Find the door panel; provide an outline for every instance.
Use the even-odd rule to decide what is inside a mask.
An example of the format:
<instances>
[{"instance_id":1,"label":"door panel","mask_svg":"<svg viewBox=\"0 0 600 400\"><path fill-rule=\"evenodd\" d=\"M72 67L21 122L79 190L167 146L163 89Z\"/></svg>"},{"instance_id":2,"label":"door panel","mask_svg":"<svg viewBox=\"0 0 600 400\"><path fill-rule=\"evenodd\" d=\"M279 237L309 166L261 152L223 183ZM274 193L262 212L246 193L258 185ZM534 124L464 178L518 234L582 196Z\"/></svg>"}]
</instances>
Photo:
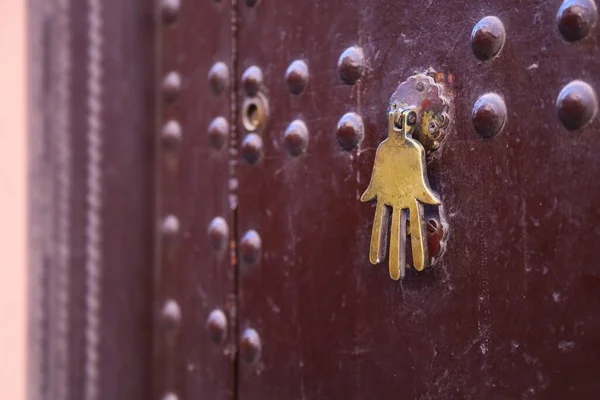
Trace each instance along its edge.
<instances>
[{"instance_id":1,"label":"door panel","mask_svg":"<svg viewBox=\"0 0 600 400\"><path fill-rule=\"evenodd\" d=\"M208 76L212 66L219 61L221 75L211 79L213 83L231 82L230 74L232 57L231 26L231 11L229 2L177 2L163 1L159 9L162 27L160 39L160 55L161 73L157 81L162 89L160 102L163 112L159 125L159 154L158 215L160 259L157 272L157 316L155 350L156 398L167 398L168 392L182 399L200 398L227 399L234 397L233 371L235 352L233 323L234 309L234 270L231 262L229 238L234 234L234 222L228 196L229 163L228 141L231 98L229 84L223 85L217 95L211 88ZM223 146L218 149L213 148L208 133L210 123L217 117L223 118L216 129L216 137ZM212 331L216 339L212 341L207 328L207 322L213 310ZM210 234L209 227L215 218L219 218L215 223Z\"/></svg>"},{"instance_id":2,"label":"door panel","mask_svg":"<svg viewBox=\"0 0 600 400\"><path fill-rule=\"evenodd\" d=\"M155 35L154 10L151 4L142 0L129 1L107 0L99 2L29 0L27 4L28 46L28 197L28 255L30 287L30 347L28 351L28 399L131 399L146 398L152 394L147 382L152 378L152 283L153 243L154 115Z\"/></svg>"},{"instance_id":3,"label":"door panel","mask_svg":"<svg viewBox=\"0 0 600 400\"><path fill-rule=\"evenodd\" d=\"M253 166L239 157L239 241L248 230L255 230L261 238L261 256L255 263L240 257L239 304L239 335L252 328L259 334L262 351L258 362L244 362L244 347L258 348L252 340L241 344L238 391L241 400L272 398L290 399L405 398L593 398L600 388L593 371L600 359L597 349L600 276L594 247L600 236L598 228L600 193L593 180L600 170L597 120L581 130L568 132L558 119L555 104L562 87L578 78L597 88L600 83L600 70L596 61L598 30L573 44L560 38L555 17L561 2L486 1L468 4L462 1L392 2L385 0L305 3L264 0L255 5L239 4L237 80L250 65L262 69L270 113L262 136L262 158ZM358 200L368 184L377 146L386 137L388 100L400 82L431 67L445 76L454 93L451 127L440 148L427 158L430 183L442 200L441 214L448 237L444 252L432 268L419 274L411 268L402 282L388 279L387 264L371 266L368 255L374 207ZM507 124L497 136L483 140L472 127L471 114L477 98L491 91L502 96L507 106ZM470 37L474 25L487 14L499 17L508 34L498 57L482 63L473 54ZM338 120L349 111L362 116L366 135L356 150L345 151L335 138ZM351 45L364 51L365 71L354 86L341 80L337 58ZM304 154L293 156L286 151L283 133L295 118L306 122L309 143ZM291 94L284 79L287 67L295 60L305 60L309 70L308 87L299 95ZM239 87L237 103L241 107L247 94ZM240 116L237 129L245 132Z\"/></svg>"}]
</instances>

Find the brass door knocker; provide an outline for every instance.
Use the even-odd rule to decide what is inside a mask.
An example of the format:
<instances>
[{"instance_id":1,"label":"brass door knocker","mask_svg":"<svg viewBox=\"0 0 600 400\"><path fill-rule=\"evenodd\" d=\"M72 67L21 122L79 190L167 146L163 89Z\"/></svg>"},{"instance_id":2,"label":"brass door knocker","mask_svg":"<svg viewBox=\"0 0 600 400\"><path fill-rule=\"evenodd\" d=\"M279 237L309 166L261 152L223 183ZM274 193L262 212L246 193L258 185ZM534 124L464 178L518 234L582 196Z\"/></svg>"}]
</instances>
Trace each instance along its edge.
<instances>
[{"instance_id":1,"label":"brass door knocker","mask_svg":"<svg viewBox=\"0 0 600 400\"><path fill-rule=\"evenodd\" d=\"M412 136L419 128L421 136L430 135L430 131L424 132L429 127L443 125L448 119L446 112L447 104L446 100L439 102L437 109L419 109L414 105L408 105L404 102L393 101L388 112L388 137L379 146L376 153L370 184L361 197L361 202L377 201L370 246L369 259L372 264L379 264L384 260L387 247L388 231L390 232L389 251L389 275L394 280L402 279L405 274L407 231L410 236L414 268L420 272L428 267L430 261L426 239L426 227L423 204L440 205L440 200L430 187L426 167L426 151L421 142ZM430 87L435 90L439 89L430 77L421 74L408 81L417 88L416 92L423 92L425 84L430 92L422 96L440 96L441 92L431 93ZM391 227L388 226L391 214ZM434 133L438 134L440 130L436 129Z\"/></svg>"}]
</instances>

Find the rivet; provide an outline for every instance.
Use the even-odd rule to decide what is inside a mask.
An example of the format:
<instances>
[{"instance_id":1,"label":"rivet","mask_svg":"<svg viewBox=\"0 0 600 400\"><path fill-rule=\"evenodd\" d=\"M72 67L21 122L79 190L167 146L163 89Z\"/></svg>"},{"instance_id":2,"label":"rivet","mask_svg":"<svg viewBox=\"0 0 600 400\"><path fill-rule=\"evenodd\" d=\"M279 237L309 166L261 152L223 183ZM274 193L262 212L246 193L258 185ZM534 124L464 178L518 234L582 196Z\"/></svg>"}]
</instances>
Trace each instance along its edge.
<instances>
[{"instance_id":1,"label":"rivet","mask_svg":"<svg viewBox=\"0 0 600 400\"><path fill-rule=\"evenodd\" d=\"M301 60L294 60L289 66L286 71L285 76L286 81L289 91L293 94L297 95L303 92L307 85L309 77L309 72L307 64Z\"/></svg>"},{"instance_id":2,"label":"rivet","mask_svg":"<svg viewBox=\"0 0 600 400\"><path fill-rule=\"evenodd\" d=\"M180 9L180 0L161 0L161 10L163 21L168 24L174 23L177 20Z\"/></svg>"},{"instance_id":3,"label":"rivet","mask_svg":"<svg viewBox=\"0 0 600 400\"><path fill-rule=\"evenodd\" d=\"M167 215L164 219L162 223L161 230L162 234L166 237L170 238L175 236L179 233L180 225L178 218L172 215Z\"/></svg>"},{"instance_id":4,"label":"rivet","mask_svg":"<svg viewBox=\"0 0 600 400\"><path fill-rule=\"evenodd\" d=\"M497 94L493 93L489 93L482 96L476 101L472 114L472 122L476 131L484 138L490 138L497 134L504 127L507 117L507 111L505 101Z\"/></svg>"},{"instance_id":5,"label":"rivet","mask_svg":"<svg viewBox=\"0 0 600 400\"><path fill-rule=\"evenodd\" d=\"M253 165L257 163L260 159L262 154L263 143L262 139L259 135L254 133L249 133L245 138L242 143L242 154L244 158L249 164Z\"/></svg>"},{"instance_id":6,"label":"rivet","mask_svg":"<svg viewBox=\"0 0 600 400\"><path fill-rule=\"evenodd\" d=\"M208 128L208 134L209 140L213 148L218 150L223 148L227 141L229 129L229 125L226 119L220 116L214 119L210 124Z\"/></svg>"},{"instance_id":7,"label":"rivet","mask_svg":"<svg viewBox=\"0 0 600 400\"><path fill-rule=\"evenodd\" d=\"M259 359L261 354L262 348L261 340L257 332L254 329L248 328L243 331L240 341L240 353L244 361L250 364L256 363Z\"/></svg>"},{"instance_id":8,"label":"rivet","mask_svg":"<svg viewBox=\"0 0 600 400\"><path fill-rule=\"evenodd\" d=\"M208 333L210 337L214 342L218 344L223 343L227 335L227 319L224 313L218 309L214 309L209 315L206 322L206 328Z\"/></svg>"},{"instance_id":9,"label":"rivet","mask_svg":"<svg viewBox=\"0 0 600 400\"><path fill-rule=\"evenodd\" d=\"M208 78L209 84L215 94L219 94L228 86L229 82L229 69L225 63L221 62L216 62L211 68L208 74Z\"/></svg>"},{"instance_id":10,"label":"rivet","mask_svg":"<svg viewBox=\"0 0 600 400\"><path fill-rule=\"evenodd\" d=\"M165 328L172 331L177 329L180 325L181 321L181 312L180 308L178 304L175 300L170 299L165 302L162 311L162 320Z\"/></svg>"},{"instance_id":11,"label":"rivet","mask_svg":"<svg viewBox=\"0 0 600 400\"><path fill-rule=\"evenodd\" d=\"M560 33L565 40L571 42L579 40L588 35L597 22L597 9L594 0L565 0L562 4L557 14L557 24Z\"/></svg>"},{"instance_id":12,"label":"rivet","mask_svg":"<svg viewBox=\"0 0 600 400\"><path fill-rule=\"evenodd\" d=\"M165 100L170 102L175 100L178 96L181 88L181 77L178 73L173 71L167 74L163 80L162 89L163 95Z\"/></svg>"},{"instance_id":13,"label":"rivet","mask_svg":"<svg viewBox=\"0 0 600 400\"><path fill-rule=\"evenodd\" d=\"M170 120L165 123L163 127L161 136L164 143L169 146L173 146L179 144L181 140L182 136L182 130L180 125L176 120Z\"/></svg>"},{"instance_id":14,"label":"rivet","mask_svg":"<svg viewBox=\"0 0 600 400\"><path fill-rule=\"evenodd\" d=\"M348 112L342 116L337 125L336 135L339 143L344 149L350 151L357 147L357 146L364 137L364 126L362 118L357 114L353 112Z\"/></svg>"},{"instance_id":15,"label":"rivet","mask_svg":"<svg viewBox=\"0 0 600 400\"><path fill-rule=\"evenodd\" d=\"M477 23L473 29L471 36L471 43L472 49L476 57L483 61L489 60L496 56L500 52L504 45L506 37L505 29L501 20L494 16L486 16Z\"/></svg>"},{"instance_id":16,"label":"rivet","mask_svg":"<svg viewBox=\"0 0 600 400\"><path fill-rule=\"evenodd\" d=\"M176 395L173 393L167 393L163 398L163 400L179 400L177 395Z\"/></svg>"},{"instance_id":17,"label":"rivet","mask_svg":"<svg viewBox=\"0 0 600 400\"><path fill-rule=\"evenodd\" d=\"M439 139L441 135L441 131L439 129L438 124L434 121L430 121L428 125L428 130L434 139Z\"/></svg>"},{"instance_id":18,"label":"rivet","mask_svg":"<svg viewBox=\"0 0 600 400\"><path fill-rule=\"evenodd\" d=\"M251 264L255 263L258 259L260 255L262 244L261 238L258 233L254 230L250 230L245 233L240 242L240 253L242 258L246 263Z\"/></svg>"},{"instance_id":19,"label":"rivet","mask_svg":"<svg viewBox=\"0 0 600 400\"><path fill-rule=\"evenodd\" d=\"M341 79L346 83L352 85L362 76L364 69L365 62L363 50L360 48L355 46L347 49L342 53L338 61L338 68Z\"/></svg>"},{"instance_id":20,"label":"rivet","mask_svg":"<svg viewBox=\"0 0 600 400\"><path fill-rule=\"evenodd\" d=\"M566 85L559 94L556 105L559 119L567 130L576 130L582 128L595 118L598 110L598 102L596 94L593 88L588 84L579 80L575 80Z\"/></svg>"},{"instance_id":21,"label":"rivet","mask_svg":"<svg viewBox=\"0 0 600 400\"><path fill-rule=\"evenodd\" d=\"M220 217L215 217L210 223L208 229L208 235L211 243L215 249L219 250L226 249L227 245L229 233L228 225L224 218Z\"/></svg>"},{"instance_id":22,"label":"rivet","mask_svg":"<svg viewBox=\"0 0 600 400\"><path fill-rule=\"evenodd\" d=\"M305 124L302 120L295 120L290 123L284 133L284 140L285 146L289 153L294 156L297 156L304 152L307 146L308 142L308 132L307 128Z\"/></svg>"},{"instance_id":23,"label":"rivet","mask_svg":"<svg viewBox=\"0 0 600 400\"><path fill-rule=\"evenodd\" d=\"M259 91L263 83L263 74L260 68L256 66L251 66L242 74L242 83L247 96L252 97L256 95Z\"/></svg>"}]
</instances>

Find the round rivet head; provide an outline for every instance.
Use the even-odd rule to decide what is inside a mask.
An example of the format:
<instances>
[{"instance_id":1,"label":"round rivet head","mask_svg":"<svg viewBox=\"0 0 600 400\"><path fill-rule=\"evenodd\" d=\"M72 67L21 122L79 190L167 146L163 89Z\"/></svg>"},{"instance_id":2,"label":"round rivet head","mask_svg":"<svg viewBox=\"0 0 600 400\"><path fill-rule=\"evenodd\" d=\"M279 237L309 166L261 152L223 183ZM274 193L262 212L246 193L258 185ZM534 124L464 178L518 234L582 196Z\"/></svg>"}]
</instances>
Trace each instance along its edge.
<instances>
[{"instance_id":1,"label":"round rivet head","mask_svg":"<svg viewBox=\"0 0 600 400\"><path fill-rule=\"evenodd\" d=\"M245 138L242 143L241 147L242 151L242 155L247 162L252 165L256 164L260 159L262 155L263 142L261 137L257 134L253 133L249 133Z\"/></svg>"},{"instance_id":2,"label":"round rivet head","mask_svg":"<svg viewBox=\"0 0 600 400\"><path fill-rule=\"evenodd\" d=\"M206 322L206 328L208 333L210 337L215 343L219 344L223 343L226 337L227 333L227 319L223 311L217 309L210 312Z\"/></svg>"},{"instance_id":3,"label":"round rivet head","mask_svg":"<svg viewBox=\"0 0 600 400\"><path fill-rule=\"evenodd\" d=\"M212 148L219 150L223 148L227 141L229 130L229 125L227 121L224 117L216 117L210 124L208 128L208 135Z\"/></svg>"},{"instance_id":4,"label":"round rivet head","mask_svg":"<svg viewBox=\"0 0 600 400\"><path fill-rule=\"evenodd\" d=\"M304 122L300 120L296 120L289 124L289 125L285 131L284 136L284 140L285 146L289 153L293 156L298 156L304 152L308 144L308 131L306 126Z\"/></svg>"},{"instance_id":5,"label":"round rivet head","mask_svg":"<svg viewBox=\"0 0 600 400\"><path fill-rule=\"evenodd\" d=\"M182 134L182 130L180 125L177 121L173 120L168 120L165 124L162 129L161 135L163 141L166 145L173 146L178 144L181 140Z\"/></svg>"},{"instance_id":6,"label":"round rivet head","mask_svg":"<svg viewBox=\"0 0 600 400\"><path fill-rule=\"evenodd\" d=\"M224 218L220 217L215 217L210 223L208 229L208 234L210 241L214 248L218 250L222 250L226 248L229 235L228 225Z\"/></svg>"},{"instance_id":7,"label":"round rivet head","mask_svg":"<svg viewBox=\"0 0 600 400\"><path fill-rule=\"evenodd\" d=\"M177 19L179 14L180 8L180 0L161 0L161 11L162 17L164 22L168 24L174 23Z\"/></svg>"},{"instance_id":8,"label":"round rivet head","mask_svg":"<svg viewBox=\"0 0 600 400\"><path fill-rule=\"evenodd\" d=\"M165 100L170 102L175 100L178 96L181 88L181 76L176 72L169 72L163 80L162 89L163 95Z\"/></svg>"},{"instance_id":9,"label":"round rivet head","mask_svg":"<svg viewBox=\"0 0 600 400\"><path fill-rule=\"evenodd\" d=\"M173 393L167 393L163 398L163 400L179 400L178 396Z\"/></svg>"},{"instance_id":10,"label":"round rivet head","mask_svg":"<svg viewBox=\"0 0 600 400\"><path fill-rule=\"evenodd\" d=\"M309 76L309 72L307 64L301 60L293 61L287 69L285 75L286 82L289 90L292 94L298 95L304 91L308 83Z\"/></svg>"},{"instance_id":11,"label":"round rivet head","mask_svg":"<svg viewBox=\"0 0 600 400\"><path fill-rule=\"evenodd\" d=\"M251 264L255 263L258 259L260 255L262 244L261 238L258 233L254 230L250 230L245 233L240 242L240 253L242 258L246 263Z\"/></svg>"},{"instance_id":12,"label":"round rivet head","mask_svg":"<svg viewBox=\"0 0 600 400\"><path fill-rule=\"evenodd\" d=\"M598 110L598 102L596 94L593 88L588 84L582 81L576 80L566 85L559 94L556 105L558 117L567 130L576 130L582 128L595 118Z\"/></svg>"},{"instance_id":13,"label":"round rivet head","mask_svg":"<svg viewBox=\"0 0 600 400\"><path fill-rule=\"evenodd\" d=\"M170 299L165 302L161 314L163 323L165 328L169 330L176 330L180 326L181 320L181 311L179 306L177 302L171 299Z\"/></svg>"},{"instance_id":14,"label":"round rivet head","mask_svg":"<svg viewBox=\"0 0 600 400\"><path fill-rule=\"evenodd\" d=\"M260 68L256 66L251 66L243 73L242 78L242 83L247 96L251 97L256 96L260 89L263 83L263 74Z\"/></svg>"},{"instance_id":15,"label":"round rivet head","mask_svg":"<svg viewBox=\"0 0 600 400\"><path fill-rule=\"evenodd\" d=\"M597 9L593 0L565 0L562 4L557 14L557 23L560 34L565 40L571 42L579 40L588 35L597 22Z\"/></svg>"},{"instance_id":16,"label":"round rivet head","mask_svg":"<svg viewBox=\"0 0 600 400\"><path fill-rule=\"evenodd\" d=\"M221 62L216 62L211 68L208 74L208 78L209 84L211 88L215 94L219 94L228 86L229 82L229 69L225 63Z\"/></svg>"},{"instance_id":17,"label":"round rivet head","mask_svg":"<svg viewBox=\"0 0 600 400\"><path fill-rule=\"evenodd\" d=\"M260 358L262 347L261 340L257 332L254 329L248 328L243 331L240 341L240 355L244 361L250 364L256 363Z\"/></svg>"},{"instance_id":18,"label":"round rivet head","mask_svg":"<svg viewBox=\"0 0 600 400\"><path fill-rule=\"evenodd\" d=\"M507 115L507 110L506 105L502 97L494 93L488 93L480 97L476 102L472 114L472 122L475 129L483 138L490 138L499 133L506 123Z\"/></svg>"},{"instance_id":19,"label":"round rivet head","mask_svg":"<svg viewBox=\"0 0 600 400\"><path fill-rule=\"evenodd\" d=\"M170 238L175 237L179 233L180 225L178 218L172 215L170 215L165 217L162 223L161 228L162 233L165 237Z\"/></svg>"},{"instance_id":20,"label":"round rivet head","mask_svg":"<svg viewBox=\"0 0 600 400\"><path fill-rule=\"evenodd\" d=\"M340 76L343 81L348 84L354 84L362 75L364 71L365 62L363 50L360 48L355 46L347 49L342 53L338 61L338 67Z\"/></svg>"},{"instance_id":21,"label":"round rivet head","mask_svg":"<svg viewBox=\"0 0 600 400\"><path fill-rule=\"evenodd\" d=\"M353 112L349 112L342 116L337 125L336 136L339 144L346 150L350 151L357 147L364 136L364 126L362 118L357 114Z\"/></svg>"},{"instance_id":22,"label":"round rivet head","mask_svg":"<svg viewBox=\"0 0 600 400\"><path fill-rule=\"evenodd\" d=\"M477 58L483 61L489 60L496 56L501 50L505 43L506 35L504 26L501 20L494 16L486 16L477 23L473 29L471 36L471 43L473 52Z\"/></svg>"}]
</instances>

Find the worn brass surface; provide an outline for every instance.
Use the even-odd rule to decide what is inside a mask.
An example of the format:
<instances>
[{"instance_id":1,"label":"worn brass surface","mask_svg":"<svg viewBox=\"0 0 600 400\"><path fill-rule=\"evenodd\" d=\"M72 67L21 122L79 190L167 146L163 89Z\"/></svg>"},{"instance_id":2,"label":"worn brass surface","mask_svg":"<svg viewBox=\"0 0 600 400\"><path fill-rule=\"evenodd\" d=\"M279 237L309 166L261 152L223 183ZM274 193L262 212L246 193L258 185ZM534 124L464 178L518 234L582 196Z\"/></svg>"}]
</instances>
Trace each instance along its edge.
<instances>
[{"instance_id":1,"label":"worn brass surface","mask_svg":"<svg viewBox=\"0 0 600 400\"><path fill-rule=\"evenodd\" d=\"M422 144L427 154L437 150L445 139L451 117L450 98L453 96L451 86L448 81L453 81L454 77L450 74L438 73L431 69L424 73L419 73L410 77L399 85L391 97L390 103L399 108L415 107L418 118L418 123L415 127L412 137Z\"/></svg>"},{"instance_id":2,"label":"worn brass surface","mask_svg":"<svg viewBox=\"0 0 600 400\"><path fill-rule=\"evenodd\" d=\"M397 280L403 277L406 264L406 235L407 215L410 219L410 230L414 267L420 272L428 266L429 260L425 238L425 228L423 204L440 205L440 200L430 188L426 171L424 147L418 141L412 138L412 133L418 123L416 110L412 109L400 109L393 106L388 115L388 138L379 145L376 155L370 184L361 197L362 203L376 199L377 203L370 246L370 262L376 265L384 260L387 241L389 214L391 210L391 224L389 262L389 272L392 279Z\"/></svg>"},{"instance_id":3,"label":"worn brass surface","mask_svg":"<svg viewBox=\"0 0 600 400\"><path fill-rule=\"evenodd\" d=\"M264 128L269 112L268 102L266 97L263 93L259 93L253 97L246 98L243 104L241 120L244 127L248 132L255 132Z\"/></svg>"}]
</instances>

